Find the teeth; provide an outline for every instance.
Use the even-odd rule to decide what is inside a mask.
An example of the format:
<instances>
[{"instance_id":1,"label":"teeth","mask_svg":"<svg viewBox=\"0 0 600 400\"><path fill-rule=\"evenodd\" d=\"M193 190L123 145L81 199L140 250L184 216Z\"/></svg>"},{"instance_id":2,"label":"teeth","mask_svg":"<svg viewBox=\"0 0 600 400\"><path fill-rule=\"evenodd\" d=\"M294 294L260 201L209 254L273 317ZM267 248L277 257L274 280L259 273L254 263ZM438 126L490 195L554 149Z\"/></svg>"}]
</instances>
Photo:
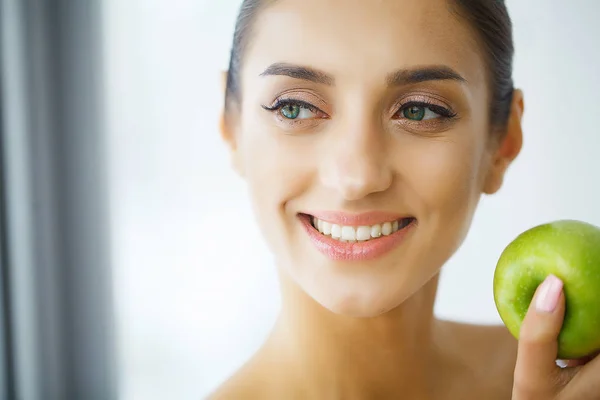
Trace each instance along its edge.
<instances>
[{"instance_id":1,"label":"teeth","mask_svg":"<svg viewBox=\"0 0 600 400\"><path fill-rule=\"evenodd\" d=\"M386 236L391 234L392 232L392 223L388 222L387 222L382 225L382 234Z\"/></svg>"},{"instance_id":2,"label":"teeth","mask_svg":"<svg viewBox=\"0 0 600 400\"><path fill-rule=\"evenodd\" d=\"M319 231L326 235L331 235L332 231L332 224L330 223L325 221L321 221L322 223L319 229Z\"/></svg>"},{"instance_id":3,"label":"teeth","mask_svg":"<svg viewBox=\"0 0 600 400\"><path fill-rule=\"evenodd\" d=\"M356 239L356 231L353 227L349 226L343 226L341 230L342 234L341 237L343 240L351 241L355 241Z\"/></svg>"},{"instance_id":4,"label":"teeth","mask_svg":"<svg viewBox=\"0 0 600 400\"><path fill-rule=\"evenodd\" d=\"M356 239L360 241L362 241L367 240L371 238L371 234L372 228L368 226L361 226L357 228L356 233Z\"/></svg>"},{"instance_id":5,"label":"teeth","mask_svg":"<svg viewBox=\"0 0 600 400\"><path fill-rule=\"evenodd\" d=\"M392 222L387 222L370 226L360 226L356 227L352 226L344 226L330 223L314 217L313 216L312 221L313 226L320 232L325 235L344 242L351 242L371 240L372 239L381 237L382 235L387 236L407 226L412 222L413 218L405 218L401 220L397 220Z\"/></svg>"},{"instance_id":6,"label":"teeth","mask_svg":"<svg viewBox=\"0 0 600 400\"><path fill-rule=\"evenodd\" d=\"M377 238L381 236L381 225L375 225L371 227L371 232L370 234L372 238Z\"/></svg>"},{"instance_id":7,"label":"teeth","mask_svg":"<svg viewBox=\"0 0 600 400\"><path fill-rule=\"evenodd\" d=\"M340 225L332 224L331 229L331 234L332 238L340 239L342 234L342 228Z\"/></svg>"}]
</instances>

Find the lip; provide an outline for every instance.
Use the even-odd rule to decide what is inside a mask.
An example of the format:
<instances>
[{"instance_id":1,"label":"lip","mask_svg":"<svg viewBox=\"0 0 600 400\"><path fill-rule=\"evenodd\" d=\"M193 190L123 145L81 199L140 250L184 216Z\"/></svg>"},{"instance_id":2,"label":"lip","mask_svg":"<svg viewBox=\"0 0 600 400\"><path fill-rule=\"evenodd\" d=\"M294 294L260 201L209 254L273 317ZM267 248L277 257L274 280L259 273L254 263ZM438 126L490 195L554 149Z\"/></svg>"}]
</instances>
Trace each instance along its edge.
<instances>
[{"instance_id":1,"label":"lip","mask_svg":"<svg viewBox=\"0 0 600 400\"><path fill-rule=\"evenodd\" d=\"M311 222L311 215L307 214L299 214L298 216L309 237L318 251L335 261L361 261L372 260L382 256L399 246L410 232L416 227L416 219L407 226L387 236L383 236L379 238L362 242L343 242L324 235L314 228ZM391 214L387 213L371 213L352 215L334 212L330 213L328 212L324 214L320 212L320 216L329 216L329 218L322 218L317 215L313 215L318 218L330 222L343 225L371 225L403 218L402 216L396 218L392 217L388 219ZM337 221L341 221L340 216L346 223L335 222L337 216ZM343 219L349 216L350 218Z\"/></svg>"}]
</instances>

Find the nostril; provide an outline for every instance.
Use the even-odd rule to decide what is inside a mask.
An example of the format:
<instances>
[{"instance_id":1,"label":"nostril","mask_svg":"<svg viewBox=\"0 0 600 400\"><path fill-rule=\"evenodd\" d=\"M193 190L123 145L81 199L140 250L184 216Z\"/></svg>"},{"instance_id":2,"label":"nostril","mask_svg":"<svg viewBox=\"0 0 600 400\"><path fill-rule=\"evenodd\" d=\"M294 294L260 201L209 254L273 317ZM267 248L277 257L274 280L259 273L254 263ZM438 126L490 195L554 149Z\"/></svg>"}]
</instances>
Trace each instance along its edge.
<instances>
[{"instance_id":1,"label":"nostril","mask_svg":"<svg viewBox=\"0 0 600 400\"><path fill-rule=\"evenodd\" d=\"M393 172L385 160L385 156L379 153L373 156L359 155L354 152L346 152L346 153L334 155L325 162L320 173L321 179L321 183L325 186L336 191L345 200L351 201L360 199L374 193L382 192L390 188L393 183Z\"/></svg>"}]
</instances>

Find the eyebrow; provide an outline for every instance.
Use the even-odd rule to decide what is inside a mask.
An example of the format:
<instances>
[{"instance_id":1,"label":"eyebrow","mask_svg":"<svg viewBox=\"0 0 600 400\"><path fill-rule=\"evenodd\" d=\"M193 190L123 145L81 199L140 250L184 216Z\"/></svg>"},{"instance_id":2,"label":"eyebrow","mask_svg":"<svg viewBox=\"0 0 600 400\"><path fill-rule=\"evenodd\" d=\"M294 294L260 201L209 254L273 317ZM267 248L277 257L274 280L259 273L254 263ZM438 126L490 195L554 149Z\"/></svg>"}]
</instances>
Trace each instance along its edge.
<instances>
[{"instance_id":1,"label":"eyebrow","mask_svg":"<svg viewBox=\"0 0 600 400\"><path fill-rule=\"evenodd\" d=\"M424 82L428 81L451 80L457 81L463 83L467 83L466 79L457 72L451 68L446 66L441 65L439 66L431 66L412 69L402 69L389 74L386 79L387 85L391 87Z\"/></svg>"},{"instance_id":2,"label":"eyebrow","mask_svg":"<svg viewBox=\"0 0 600 400\"><path fill-rule=\"evenodd\" d=\"M310 81L320 84L331 86L334 84L334 78L330 75L324 72L308 67L284 63L276 63L269 66L265 71L260 74L260 76L287 76L298 79Z\"/></svg>"},{"instance_id":3,"label":"eyebrow","mask_svg":"<svg viewBox=\"0 0 600 400\"><path fill-rule=\"evenodd\" d=\"M389 87L399 86L430 81L451 80L466 83L467 80L450 67L442 65L438 65L409 69L401 69L387 75L386 82ZM335 83L334 77L325 72L309 67L285 63L274 63L259 75L262 76L286 76L297 79L305 80L324 85L331 86Z\"/></svg>"}]
</instances>

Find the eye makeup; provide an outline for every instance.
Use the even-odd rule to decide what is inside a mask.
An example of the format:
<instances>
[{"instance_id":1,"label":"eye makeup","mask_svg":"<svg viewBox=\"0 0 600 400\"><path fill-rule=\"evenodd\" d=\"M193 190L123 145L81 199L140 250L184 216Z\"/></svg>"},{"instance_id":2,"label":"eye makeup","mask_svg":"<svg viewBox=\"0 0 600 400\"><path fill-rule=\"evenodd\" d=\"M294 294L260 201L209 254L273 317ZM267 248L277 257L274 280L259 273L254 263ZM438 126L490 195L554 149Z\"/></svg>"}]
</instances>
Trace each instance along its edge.
<instances>
[{"instance_id":1,"label":"eye makeup","mask_svg":"<svg viewBox=\"0 0 600 400\"><path fill-rule=\"evenodd\" d=\"M444 131L451 127L459 115L444 97L430 91L420 91L406 91L393 103L386 114L388 119L399 129L404 129L412 133L434 133ZM292 132L296 130L301 131L315 127L325 120L333 118L332 107L318 95L311 90L289 89L276 96L275 100L269 104L262 104L261 107L275 116L276 123L285 131Z\"/></svg>"}]
</instances>

